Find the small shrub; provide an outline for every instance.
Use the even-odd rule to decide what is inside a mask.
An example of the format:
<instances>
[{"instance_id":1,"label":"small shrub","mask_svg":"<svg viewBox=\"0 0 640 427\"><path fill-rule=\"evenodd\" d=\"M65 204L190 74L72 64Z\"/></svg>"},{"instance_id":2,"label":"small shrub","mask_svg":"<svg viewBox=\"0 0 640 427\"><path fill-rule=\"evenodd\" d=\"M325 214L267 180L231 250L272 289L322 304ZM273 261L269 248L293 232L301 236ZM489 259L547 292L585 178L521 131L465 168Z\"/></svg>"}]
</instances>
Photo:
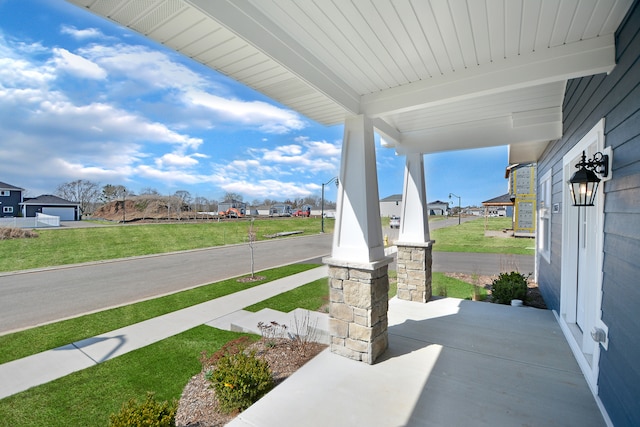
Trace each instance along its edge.
<instances>
[{"instance_id":1,"label":"small shrub","mask_svg":"<svg viewBox=\"0 0 640 427\"><path fill-rule=\"evenodd\" d=\"M262 339L266 346L270 348L275 346L279 339L285 338L287 335L287 325L282 325L274 321L267 323L259 322L257 326L261 333Z\"/></svg>"},{"instance_id":2,"label":"small shrub","mask_svg":"<svg viewBox=\"0 0 640 427\"><path fill-rule=\"evenodd\" d=\"M218 360L214 370L208 373L207 377L212 383L220 409L224 412L229 413L245 410L275 386L271 371L266 361L258 358L254 352L248 353L240 352L233 354L227 354Z\"/></svg>"},{"instance_id":3,"label":"small shrub","mask_svg":"<svg viewBox=\"0 0 640 427\"><path fill-rule=\"evenodd\" d=\"M527 277L520 273L513 271L509 273L501 273L498 278L493 281L491 287L493 302L504 304L510 304L511 300L516 299L525 301L527 292Z\"/></svg>"},{"instance_id":4,"label":"small shrub","mask_svg":"<svg viewBox=\"0 0 640 427\"><path fill-rule=\"evenodd\" d=\"M110 415L109 427L123 427L127 426L134 427L175 427L175 417L177 409L177 405L175 401L171 403L167 402L160 402L156 401L153 393L148 393L145 401L141 403L137 403L136 399L132 399L123 405L119 413Z\"/></svg>"},{"instance_id":5,"label":"small shrub","mask_svg":"<svg viewBox=\"0 0 640 427\"><path fill-rule=\"evenodd\" d=\"M293 333L290 333L290 337L292 341L292 345L293 349L303 356L307 355L309 351L314 345L318 338L317 319L312 322L309 312L306 312L300 320L295 313L294 318Z\"/></svg>"},{"instance_id":6,"label":"small shrub","mask_svg":"<svg viewBox=\"0 0 640 427\"><path fill-rule=\"evenodd\" d=\"M248 335L244 335L226 343L217 351L209 355L204 350L201 354L200 361L204 370L209 370L216 365L221 358L229 354L236 354L242 352L249 344L251 340Z\"/></svg>"},{"instance_id":7,"label":"small shrub","mask_svg":"<svg viewBox=\"0 0 640 427\"><path fill-rule=\"evenodd\" d=\"M18 228L10 227L0 227L0 240L18 239L25 238L35 238L39 236L36 232L30 230Z\"/></svg>"}]
</instances>

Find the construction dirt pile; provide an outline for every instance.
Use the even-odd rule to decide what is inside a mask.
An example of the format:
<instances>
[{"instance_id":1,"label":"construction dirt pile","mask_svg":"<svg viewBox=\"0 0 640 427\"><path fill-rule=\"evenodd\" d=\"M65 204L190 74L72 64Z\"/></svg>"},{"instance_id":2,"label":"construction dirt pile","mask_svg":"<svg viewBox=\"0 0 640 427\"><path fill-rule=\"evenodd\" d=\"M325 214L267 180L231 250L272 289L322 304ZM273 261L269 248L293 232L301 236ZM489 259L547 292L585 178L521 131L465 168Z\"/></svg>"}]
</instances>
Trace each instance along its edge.
<instances>
[{"instance_id":1,"label":"construction dirt pile","mask_svg":"<svg viewBox=\"0 0 640 427\"><path fill-rule=\"evenodd\" d=\"M107 203L95 210L91 216L92 219L102 219L110 221L127 222L151 220L184 220L203 219L210 216L205 214L189 211L187 205L173 198L165 197L147 197L139 196L124 200L118 200Z\"/></svg>"}]
</instances>

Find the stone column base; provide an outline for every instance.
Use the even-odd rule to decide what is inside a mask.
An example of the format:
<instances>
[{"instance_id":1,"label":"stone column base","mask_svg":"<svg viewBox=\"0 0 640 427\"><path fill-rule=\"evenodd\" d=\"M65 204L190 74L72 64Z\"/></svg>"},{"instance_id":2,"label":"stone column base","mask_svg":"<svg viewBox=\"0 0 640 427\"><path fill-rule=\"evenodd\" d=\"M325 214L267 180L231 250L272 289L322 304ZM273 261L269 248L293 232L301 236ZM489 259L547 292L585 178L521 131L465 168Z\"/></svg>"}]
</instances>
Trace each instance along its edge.
<instances>
[{"instance_id":1,"label":"stone column base","mask_svg":"<svg viewBox=\"0 0 640 427\"><path fill-rule=\"evenodd\" d=\"M406 243L396 242L397 250L397 297L402 300L425 303L432 297L432 246L435 241L430 241L422 245L414 243Z\"/></svg>"},{"instance_id":2,"label":"stone column base","mask_svg":"<svg viewBox=\"0 0 640 427\"><path fill-rule=\"evenodd\" d=\"M336 259L328 258L323 261L329 265L330 301L329 322L331 340L330 345L332 352L362 362L373 364L378 357L384 353L388 346L388 322L387 318L389 281L388 276L388 265L393 259L387 258L381 261L365 265L361 264L343 263Z\"/></svg>"}]
</instances>

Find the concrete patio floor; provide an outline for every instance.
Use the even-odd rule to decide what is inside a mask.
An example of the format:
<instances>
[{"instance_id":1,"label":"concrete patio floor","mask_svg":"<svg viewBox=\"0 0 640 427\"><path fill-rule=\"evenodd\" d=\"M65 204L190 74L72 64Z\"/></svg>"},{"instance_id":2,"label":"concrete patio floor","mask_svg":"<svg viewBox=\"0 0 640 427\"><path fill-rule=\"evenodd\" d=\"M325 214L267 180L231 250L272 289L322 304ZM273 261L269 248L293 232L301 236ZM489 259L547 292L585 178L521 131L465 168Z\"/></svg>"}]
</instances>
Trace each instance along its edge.
<instances>
[{"instance_id":1,"label":"concrete patio floor","mask_svg":"<svg viewBox=\"0 0 640 427\"><path fill-rule=\"evenodd\" d=\"M606 424L552 312L526 307L522 308L448 298L435 299L426 304L407 302L395 298L390 301L389 316L389 348L381 359L371 366L324 351L258 402L241 414L229 425L234 427L261 426L485 426L602 426Z\"/></svg>"}]
</instances>

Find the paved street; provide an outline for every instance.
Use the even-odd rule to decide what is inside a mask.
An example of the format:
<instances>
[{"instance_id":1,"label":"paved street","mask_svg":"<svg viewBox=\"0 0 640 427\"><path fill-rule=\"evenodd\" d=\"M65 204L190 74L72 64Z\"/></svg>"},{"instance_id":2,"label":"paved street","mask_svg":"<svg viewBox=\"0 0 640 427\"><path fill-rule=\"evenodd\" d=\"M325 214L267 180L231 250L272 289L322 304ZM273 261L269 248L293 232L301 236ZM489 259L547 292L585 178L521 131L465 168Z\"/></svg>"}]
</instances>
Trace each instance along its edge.
<instances>
[{"instance_id":1,"label":"paved street","mask_svg":"<svg viewBox=\"0 0 640 427\"><path fill-rule=\"evenodd\" d=\"M154 297L244 274L250 273L250 251L248 245L243 244L174 253L60 267L14 273L0 273L0 334L37 325ZM331 251L332 233L311 236L256 242L254 251L256 271L311 259L318 262ZM433 271L485 274L495 274L504 270L517 270L526 274L534 271L534 258L530 256L433 252ZM431 223L431 229L457 224L457 217ZM387 235L398 231L387 228L382 232Z\"/></svg>"},{"instance_id":2,"label":"paved street","mask_svg":"<svg viewBox=\"0 0 640 427\"><path fill-rule=\"evenodd\" d=\"M168 254L94 263L10 274L0 274L0 333L36 325L132 302L205 284L244 274L250 273L250 248L245 244ZM319 235L257 242L254 249L255 271L324 256L330 253L332 234Z\"/></svg>"}]
</instances>

